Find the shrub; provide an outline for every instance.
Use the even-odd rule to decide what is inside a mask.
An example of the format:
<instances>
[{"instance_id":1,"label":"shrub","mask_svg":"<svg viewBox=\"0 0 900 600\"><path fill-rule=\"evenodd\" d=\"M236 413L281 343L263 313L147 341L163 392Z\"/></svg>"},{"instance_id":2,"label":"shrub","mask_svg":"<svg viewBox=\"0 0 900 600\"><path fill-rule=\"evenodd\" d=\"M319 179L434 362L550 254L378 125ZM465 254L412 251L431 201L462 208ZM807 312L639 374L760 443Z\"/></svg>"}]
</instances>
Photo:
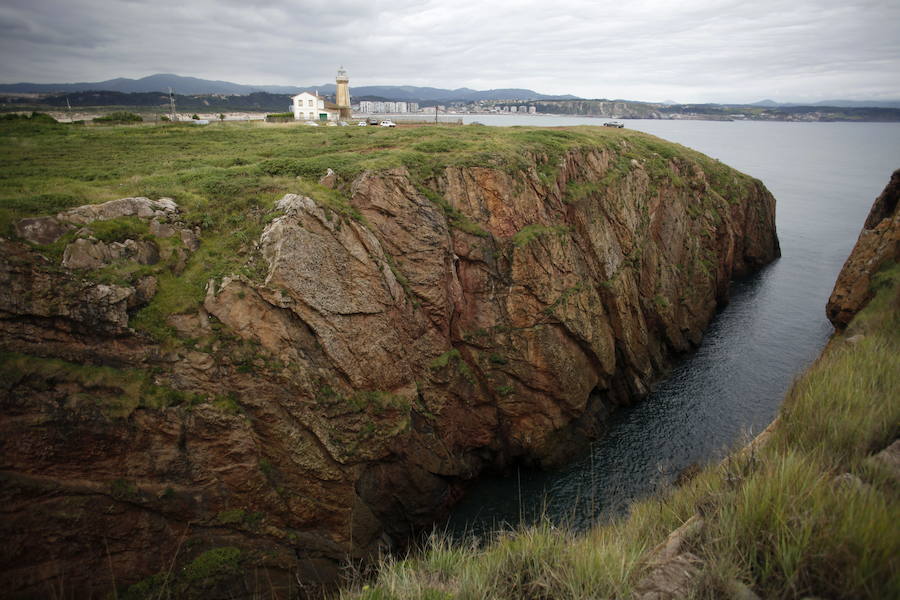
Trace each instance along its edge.
<instances>
[{"instance_id":1,"label":"shrub","mask_svg":"<svg viewBox=\"0 0 900 600\"><path fill-rule=\"evenodd\" d=\"M123 124L143 122L143 118L139 115L133 113L122 111L117 111L101 117L95 117L92 122L108 124Z\"/></svg>"},{"instance_id":2,"label":"shrub","mask_svg":"<svg viewBox=\"0 0 900 600\"><path fill-rule=\"evenodd\" d=\"M266 114L266 122L285 122L289 121L294 120L294 115L290 112L283 113ZM219 117L223 118L224 116Z\"/></svg>"},{"instance_id":3,"label":"shrub","mask_svg":"<svg viewBox=\"0 0 900 600\"><path fill-rule=\"evenodd\" d=\"M33 112L29 115L17 113L0 115L0 121L8 125L5 126L22 127L31 130L42 128L45 126L55 126L60 124L52 117L44 113Z\"/></svg>"}]
</instances>

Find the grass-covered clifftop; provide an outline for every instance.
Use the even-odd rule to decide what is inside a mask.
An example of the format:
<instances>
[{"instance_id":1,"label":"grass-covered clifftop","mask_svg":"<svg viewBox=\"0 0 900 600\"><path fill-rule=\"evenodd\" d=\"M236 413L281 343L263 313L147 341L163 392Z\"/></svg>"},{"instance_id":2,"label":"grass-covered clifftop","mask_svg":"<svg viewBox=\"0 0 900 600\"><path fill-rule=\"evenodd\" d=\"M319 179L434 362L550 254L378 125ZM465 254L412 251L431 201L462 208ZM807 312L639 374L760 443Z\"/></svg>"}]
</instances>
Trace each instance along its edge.
<instances>
[{"instance_id":1,"label":"grass-covered clifftop","mask_svg":"<svg viewBox=\"0 0 900 600\"><path fill-rule=\"evenodd\" d=\"M419 192L443 209L452 227L480 236L485 230L448 204L434 188L435 179L447 166L496 168L512 174L535 168L543 183L555 182L564 155L575 150L607 149L613 151L616 161L600 184L568 184L566 201L574 203L625 176L638 160L655 185L671 184L687 190L689 183L673 170L673 160L700 166L713 188L725 196L752 179L692 149L639 132L598 127L550 128L463 126L432 126L391 129L376 127L309 127L301 124L215 123L205 127L181 124L86 127L58 123L38 113L32 119L11 114L0 121L0 237L14 236L14 225L20 218L54 214L69 208L130 196L171 197L178 203L185 226L200 228L202 244L176 276L168 264L137 270L133 263L89 273L103 282L128 284L144 274L159 277L159 290L152 302L133 318L131 325L160 338L169 337L163 323L166 316L195 309L202 301L208 280L238 274L256 279L263 268L252 247L267 223L275 217L274 203L286 193L306 194L346 218L363 220L349 200L352 180L365 171L381 172L400 167L407 169ZM105 229L98 238L108 242L148 236L147 223L125 218L97 226ZM56 261L77 233L73 231L41 251ZM317 183L331 168L338 178L334 188ZM180 242L170 238L159 243L179 246Z\"/></svg>"},{"instance_id":2,"label":"grass-covered clifftop","mask_svg":"<svg viewBox=\"0 0 900 600\"><path fill-rule=\"evenodd\" d=\"M385 560L376 579L340 593L343 599L386 600L471 598L496 599L579 599L640 597L662 591L661 597L726 598L895 598L900 596L900 473L883 452L900 434L900 266L890 262L874 278L875 297L842 334L834 337L815 364L791 387L776 423L751 445L719 464L706 467L682 486L632 506L629 516L577 535L547 524L500 535L482 549L435 536L424 551L402 560Z\"/></svg>"},{"instance_id":3,"label":"grass-covered clifftop","mask_svg":"<svg viewBox=\"0 0 900 600\"><path fill-rule=\"evenodd\" d=\"M618 150L624 171L632 158L650 161L645 167L657 177L670 177L668 158L679 157L698 162L711 177L732 178L737 172L695 151L641 132L595 127L549 128L534 127L434 126L402 128L308 127L297 124L217 123L202 127L185 124L85 127L58 123L40 117L0 119L0 170L0 233L8 234L11 220L126 196L173 197L199 225L226 227L230 215L251 207L266 209L282 194L312 185L330 168L346 183L365 170L380 171L403 165L420 180L447 166L497 167L511 172L531 166L536 156L546 177L555 171L562 154L573 149L608 148Z\"/></svg>"}]
</instances>

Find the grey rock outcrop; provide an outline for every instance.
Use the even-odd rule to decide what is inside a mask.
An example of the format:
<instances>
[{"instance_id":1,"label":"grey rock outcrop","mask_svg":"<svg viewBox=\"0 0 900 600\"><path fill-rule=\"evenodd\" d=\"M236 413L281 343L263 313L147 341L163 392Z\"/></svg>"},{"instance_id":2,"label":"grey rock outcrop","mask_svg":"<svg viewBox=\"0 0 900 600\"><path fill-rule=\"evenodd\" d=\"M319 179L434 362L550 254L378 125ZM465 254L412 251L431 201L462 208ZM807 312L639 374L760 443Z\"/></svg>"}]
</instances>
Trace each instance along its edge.
<instances>
[{"instance_id":1,"label":"grey rock outcrop","mask_svg":"<svg viewBox=\"0 0 900 600\"><path fill-rule=\"evenodd\" d=\"M145 197L128 197L109 201L104 203L84 205L62 212L54 216L20 219L15 228L18 236L33 244L50 244L78 226L88 225L93 222L125 217L136 217L150 222L151 233L157 237L168 237L181 229L165 223L176 218L179 211L178 205L170 198L161 198L155 201Z\"/></svg>"},{"instance_id":2,"label":"grey rock outcrop","mask_svg":"<svg viewBox=\"0 0 900 600\"><path fill-rule=\"evenodd\" d=\"M107 220L116 218L132 216L148 220L154 217L161 218L168 218L178 212L178 205L170 198L161 198L155 201L145 197L130 197L110 201L99 204L84 205L64 212L57 215L57 219L64 222L83 225L99 220Z\"/></svg>"},{"instance_id":3,"label":"grey rock outcrop","mask_svg":"<svg viewBox=\"0 0 900 600\"><path fill-rule=\"evenodd\" d=\"M94 239L79 238L66 246L62 261L62 266L72 269L96 269L108 265L117 260L133 260L139 264L148 265L156 264L160 258L157 246L152 242L127 239L122 242L113 242L108 244Z\"/></svg>"}]
</instances>

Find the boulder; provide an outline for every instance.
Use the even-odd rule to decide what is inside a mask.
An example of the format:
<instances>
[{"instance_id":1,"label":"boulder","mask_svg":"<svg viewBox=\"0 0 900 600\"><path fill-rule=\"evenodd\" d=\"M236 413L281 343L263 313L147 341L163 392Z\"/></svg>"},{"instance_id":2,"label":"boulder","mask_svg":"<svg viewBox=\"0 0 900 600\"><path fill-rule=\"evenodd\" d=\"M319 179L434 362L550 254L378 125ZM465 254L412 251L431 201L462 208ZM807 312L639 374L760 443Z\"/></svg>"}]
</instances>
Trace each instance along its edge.
<instances>
[{"instance_id":1,"label":"boulder","mask_svg":"<svg viewBox=\"0 0 900 600\"><path fill-rule=\"evenodd\" d=\"M66 246L62 260L62 266L72 269L94 269L99 268L108 264L113 261L113 255L108 244L103 242L91 239L79 238Z\"/></svg>"},{"instance_id":2,"label":"boulder","mask_svg":"<svg viewBox=\"0 0 900 600\"><path fill-rule=\"evenodd\" d=\"M335 187L337 181L337 177L334 171L330 168L328 168L325 175L320 178L319 184L325 187L331 188Z\"/></svg>"},{"instance_id":3,"label":"boulder","mask_svg":"<svg viewBox=\"0 0 900 600\"><path fill-rule=\"evenodd\" d=\"M186 228L179 230L180 238L187 249L192 252L196 251L200 247L199 230L191 230Z\"/></svg>"},{"instance_id":4,"label":"boulder","mask_svg":"<svg viewBox=\"0 0 900 600\"><path fill-rule=\"evenodd\" d=\"M32 243L41 245L53 243L63 235L74 228L71 224L61 222L54 217L41 217L37 218L28 218L20 220L16 225L16 234L20 237Z\"/></svg>"},{"instance_id":5,"label":"boulder","mask_svg":"<svg viewBox=\"0 0 900 600\"><path fill-rule=\"evenodd\" d=\"M149 230L151 235L158 238L166 238L171 237L176 234L176 230L170 223L162 223L157 219L153 219L149 224Z\"/></svg>"},{"instance_id":6,"label":"boulder","mask_svg":"<svg viewBox=\"0 0 900 600\"><path fill-rule=\"evenodd\" d=\"M91 238L80 238L67 245L64 251L62 262L62 266L72 269L94 269L106 266L117 260L133 260L137 263L147 265L156 264L160 257L157 246L152 241L126 239L122 242L113 242L108 244Z\"/></svg>"}]
</instances>

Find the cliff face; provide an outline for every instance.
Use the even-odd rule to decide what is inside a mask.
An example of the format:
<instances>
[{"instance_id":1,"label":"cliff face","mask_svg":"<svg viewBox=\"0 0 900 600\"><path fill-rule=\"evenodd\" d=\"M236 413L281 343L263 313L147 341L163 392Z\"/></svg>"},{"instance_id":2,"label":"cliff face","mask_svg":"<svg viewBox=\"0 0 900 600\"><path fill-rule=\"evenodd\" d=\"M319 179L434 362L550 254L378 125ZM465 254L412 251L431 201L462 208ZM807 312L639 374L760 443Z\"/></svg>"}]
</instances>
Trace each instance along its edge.
<instances>
[{"instance_id":1,"label":"cliff face","mask_svg":"<svg viewBox=\"0 0 900 600\"><path fill-rule=\"evenodd\" d=\"M889 182L879 197L875 200L858 239L850 255L842 268L826 307L826 314L835 327L842 329L846 327L856 313L863 309L874 294L872 287L873 278L881 266L891 261L896 262L900 261L900 187L900 169L893 173Z\"/></svg>"},{"instance_id":2,"label":"cliff face","mask_svg":"<svg viewBox=\"0 0 900 600\"><path fill-rule=\"evenodd\" d=\"M618 149L570 150L553 166L534 155L522 170L446 166L423 181L402 168L361 174L347 183L348 209L337 213L322 202L293 193L283 197L256 245L262 272L210 280L202 307L166 317L181 342L157 342L129 327L130 317L157 294L156 277L134 276L130 286L93 280L73 257L138 262L171 261L174 277L189 259L198 233L180 225L178 207L169 201L132 214L150 224L143 253L108 248L89 236L69 243L62 267L22 242L3 241L0 281L0 329L4 351L2 411L3 583L8 591L36 592L63 580L67 589L109 591L113 574L120 585L159 572L187 587L212 547L220 550L209 587L228 579L229 590L254 590L248 579L263 570L274 589L335 577L339 561L390 546L442 514L461 495L464 480L517 459L548 463L558 457L568 435L589 430L610 408L639 398L673 358L697 345L717 306L726 301L729 280L759 268L779 255L772 197L759 182L720 166L707 170L689 156L667 158L665 177L654 170L660 158L627 158L628 141ZM75 212L20 224L21 235L45 243L85 223Z\"/></svg>"}]
</instances>

